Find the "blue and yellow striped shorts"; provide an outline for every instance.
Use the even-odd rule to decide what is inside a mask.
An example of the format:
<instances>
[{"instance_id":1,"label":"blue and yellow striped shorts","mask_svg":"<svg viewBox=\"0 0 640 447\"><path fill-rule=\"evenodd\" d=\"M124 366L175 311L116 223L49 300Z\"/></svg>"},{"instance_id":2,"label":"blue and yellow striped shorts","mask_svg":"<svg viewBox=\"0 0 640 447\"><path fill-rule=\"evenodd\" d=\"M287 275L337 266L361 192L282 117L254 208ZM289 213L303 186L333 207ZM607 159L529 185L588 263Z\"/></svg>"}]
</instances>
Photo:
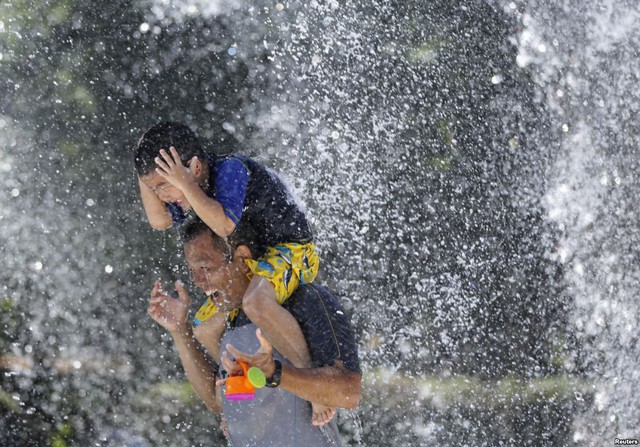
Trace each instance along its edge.
<instances>
[{"instance_id":1,"label":"blue and yellow striped shorts","mask_svg":"<svg viewBox=\"0 0 640 447\"><path fill-rule=\"evenodd\" d=\"M251 270L251 276L258 275L265 278L275 286L278 304L282 304L292 295L299 285L311 283L317 276L319 265L319 259L313 243L302 244L296 243L283 243L267 249L265 255L258 259L245 261Z\"/></svg>"}]
</instances>

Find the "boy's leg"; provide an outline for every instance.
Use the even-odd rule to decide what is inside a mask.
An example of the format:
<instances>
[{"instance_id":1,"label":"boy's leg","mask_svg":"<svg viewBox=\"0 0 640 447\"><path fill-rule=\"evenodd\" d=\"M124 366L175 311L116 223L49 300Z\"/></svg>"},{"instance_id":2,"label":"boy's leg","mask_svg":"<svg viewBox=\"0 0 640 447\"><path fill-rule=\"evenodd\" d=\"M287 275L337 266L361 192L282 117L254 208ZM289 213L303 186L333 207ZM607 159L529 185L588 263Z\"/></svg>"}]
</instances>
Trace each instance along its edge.
<instances>
[{"instance_id":1,"label":"boy's leg","mask_svg":"<svg viewBox=\"0 0 640 447\"><path fill-rule=\"evenodd\" d=\"M298 323L291 313L278 304L275 288L269 281L262 277L254 274L243 300L243 309L246 314L262 331L265 336L277 350L297 368L308 368L312 365L307 343ZM336 409L311 402L312 410L312 424L318 426L328 423L335 414Z\"/></svg>"},{"instance_id":2,"label":"boy's leg","mask_svg":"<svg viewBox=\"0 0 640 447\"><path fill-rule=\"evenodd\" d=\"M311 362L308 347L298 323L290 312L285 309L278 303L274 286L266 279L258 275L254 275L251 281L243 299L243 309L246 314L262 331L275 348L297 368L310 368Z\"/></svg>"},{"instance_id":3,"label":"boy's leg","mask_svg":"<svg viewBox=\"0 0 640 447\"><path fill-rule=\"evenodd\" d=\"M215 362L220 362L220 343L226 327L226 315L224 312L217 310L213 315L200 324L194 327L193 332L194 336L198 341L204 347Z\"/></svg>"}]
</instances>

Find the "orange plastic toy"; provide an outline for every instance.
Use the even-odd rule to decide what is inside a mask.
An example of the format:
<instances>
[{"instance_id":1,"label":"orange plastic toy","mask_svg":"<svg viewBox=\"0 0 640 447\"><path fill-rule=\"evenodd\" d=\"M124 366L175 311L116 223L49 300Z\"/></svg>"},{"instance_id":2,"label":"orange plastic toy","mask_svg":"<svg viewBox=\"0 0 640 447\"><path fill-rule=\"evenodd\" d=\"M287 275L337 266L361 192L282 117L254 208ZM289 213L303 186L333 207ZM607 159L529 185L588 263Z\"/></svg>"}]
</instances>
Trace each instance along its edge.
<instances>
[{"instance_id":1,"label":"orange plastic toy","mask_svg":"<svg viewBox=\"0 0 640 447\"><path fill-rule=\"evenodd\" d=\"M255 367L248 368L248 365L242 361L238 361L238 364L243 368L243 375L228 377L225 386L225 394L227 400L236 401L251 400L255 398L255 388L261 388L265 386L266 380L264 373L259 368Z\"/></svg>"}]
</instances>

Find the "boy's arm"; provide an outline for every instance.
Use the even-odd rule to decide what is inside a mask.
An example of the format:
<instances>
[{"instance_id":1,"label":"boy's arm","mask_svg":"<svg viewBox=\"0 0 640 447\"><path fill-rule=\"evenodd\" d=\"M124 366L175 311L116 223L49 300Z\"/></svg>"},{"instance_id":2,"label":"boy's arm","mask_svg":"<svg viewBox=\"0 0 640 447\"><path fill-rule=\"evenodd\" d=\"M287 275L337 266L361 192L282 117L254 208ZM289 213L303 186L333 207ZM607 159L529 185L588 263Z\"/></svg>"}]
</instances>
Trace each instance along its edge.
<instances>
[{"instance_id":1,"label":"boy's arm","mask_svg":"<svg viewBox=\"0 0 640 447\"><path fill-rule=\"evenodd\" d=\"M220 237L226 237L235 231L236 224L225 212L224 208L219 201L209 197L198 182L194 172L183 165L175 147L170 148L171 156L163 149L159 151L162 158L158 157L156 161L158 168L156 172L177 188L181 190L190 205L200 219ZM193 163L198 157L194 157Z\"/></svg>"},{"instance_id":2,"label":"boy's arm","mask_svg":"<svg viewBox=\"0 0 640 447\"><path fill-rule=\"evenodd\" d=\"M149 222L152 228L158 230L165 230L172 226L172 217L166 206L148 186L138 177L138 182L143 206Z\"/></svg>"},{"instance_id":3,"label":"boy's arm","mask_svg":"<svg viewBox=\"0 0 640 447\"><path fill-rule=\"evenodd\" d=\"M187 377L195 391L212 413L219 413L221 409L221 400L219 396L220 392L216 385L216 372L195 339L190 325L187 321L188 309L191 301L181 283L175 283L180 298L174 298L166 294L162 289L159 281L156 282L152 291L148 313L156 322L169 331L173 339Z\"/></svg>"},{"instance_id":4,"label":"boy's arm","mask_svg":"<svg viewBox=\"0 0 640 447\"><path fill-rule=\"evenodd\" d=\"M220 237L227 237L235 231L236 225L225 213L223 206L216 200L206 195L205 191L196 183L187 185L182 191L191 206L200 219Z\"/></svg>"}]
</instances>

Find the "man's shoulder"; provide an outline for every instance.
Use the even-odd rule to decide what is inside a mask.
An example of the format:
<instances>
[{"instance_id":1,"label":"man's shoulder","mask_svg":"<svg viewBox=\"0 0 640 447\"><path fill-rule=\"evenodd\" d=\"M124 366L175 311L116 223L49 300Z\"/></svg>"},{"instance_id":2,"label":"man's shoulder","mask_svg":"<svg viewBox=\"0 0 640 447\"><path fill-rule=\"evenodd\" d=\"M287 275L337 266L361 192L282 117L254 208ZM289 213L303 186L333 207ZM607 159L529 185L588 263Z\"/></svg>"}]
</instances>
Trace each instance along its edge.
<instances>
[{"instance_id":1,"label":"man's shoulder","mask_svg":"<svg viewBox=\"0 0 640 447\"><path fill-rule=\"evenodd\" d=\"M330 314L335 314L344 315L344 310L342 305L335 295L325 288L316 284L306 284L298 287L285 304L295 316L300 315L314 314L321 310Z\"/></svg>"},{"instance_id":2,"label":"man's shoulder","mask_svg":"<svg viewBox=\"0 0 640 447\"><path fill-rule=\"evenodd\" d=\"M295 299L303 297L306 298L312 298L319 299L321 298L330 302L334 302L338 305L340 304L338 299L336 298L334 294L324 287L314 283L310 284L305 284L301 285L296 289L291 298Z\"/></svg>"},{"instance_id":3,"label":"man's shoulder","mask_svg":"<svg viewBox=\"0 0 640 447\"><path fill-rule=\"evenodd\" d=\"M308 345L314 365L319 366L332 365L339 359L347 369L359 373L360 369L358 357L358 351L353 326L341 303L333 294L323 287L313 284L308 284L298 288L285 304L289 303L289 310L299 323Z\"/></svg>"}]
</instances>

